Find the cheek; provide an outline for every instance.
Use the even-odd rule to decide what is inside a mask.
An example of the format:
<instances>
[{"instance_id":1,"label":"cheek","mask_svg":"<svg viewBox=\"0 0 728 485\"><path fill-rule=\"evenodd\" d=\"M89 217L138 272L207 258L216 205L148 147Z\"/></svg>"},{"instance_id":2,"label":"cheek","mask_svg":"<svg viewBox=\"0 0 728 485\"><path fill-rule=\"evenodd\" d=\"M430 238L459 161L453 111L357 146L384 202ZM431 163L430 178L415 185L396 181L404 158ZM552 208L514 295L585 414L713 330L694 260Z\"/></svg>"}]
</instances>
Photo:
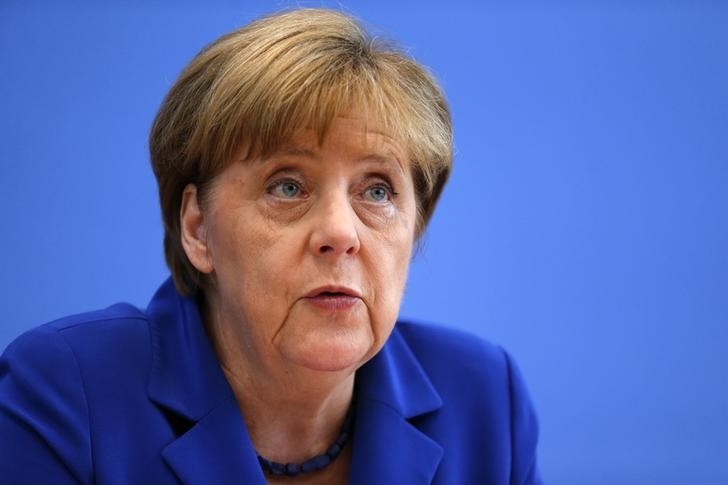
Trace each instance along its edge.
<instances>
[{"instance_id":1,"label":"cheek","mask_svg":"<svg viewBox=\"0 0 728 485\"><path fill-rule=\"evenodd\" d=\"M278 310L285 310L286 291L285 280L286 274L291 267L290 258L291 247L290 238L285 237L265 220L250 213L243 213L233 219L220 220L212 242L212 250L216 276L219 280L218 289L225 293L224 299L226 304L236 308L235 313L243 316L248 322L266 321L266 326L272 325L271 320L279 319ZM271 305L272 300L277 304Z\"/></svg>"},{"instance_id":2,"label":"cheek","mask_svg":"<svg viewBox=\"0 0 728 485\"><path fill-rule=\"evenodd\" d=\"M237 207L220 209L221 216L216 219L215 231L219 244L215 245L221 250L221 258L222 262L232 263L232 269L238 271L245 267L244 275L266 273L262 270L271 261L276 261L283 236L282 226L276 223L261 210L257 201L248 201ZM228 268L219 268L223 270Z\"/></svg>"},{"instance_id":3,"label":"cheek","mask_svg":"<svg viewBox=\"0 0 728 485\"><path fill-rule=\"evenodd\" d=\"M413 248L416 214L414 195L410 194L403 210L398 211L396 218L396 223L391 225L388 230L379 234L379 239L375 245L379 254L375 258L378 262L377 266L382 274L378 277L385 291L382 296L389 306L395 307L394 311L398 312L407 276Z\"/></svg>"},{"instance_id":4,"label":"cheek","mask_svg":"<svg viewBox=\"0 0 728 485\"><path fill-rule=\"evenodd\" d=\"M368 258L374 298L371 303L374 308L370 309L373 319L372 323L378 341L386 340L397 318L407 277L412 248L412 237L405 237L399 240L385 239L381 240L374 247Z\"/></svg>"}]
</instances>

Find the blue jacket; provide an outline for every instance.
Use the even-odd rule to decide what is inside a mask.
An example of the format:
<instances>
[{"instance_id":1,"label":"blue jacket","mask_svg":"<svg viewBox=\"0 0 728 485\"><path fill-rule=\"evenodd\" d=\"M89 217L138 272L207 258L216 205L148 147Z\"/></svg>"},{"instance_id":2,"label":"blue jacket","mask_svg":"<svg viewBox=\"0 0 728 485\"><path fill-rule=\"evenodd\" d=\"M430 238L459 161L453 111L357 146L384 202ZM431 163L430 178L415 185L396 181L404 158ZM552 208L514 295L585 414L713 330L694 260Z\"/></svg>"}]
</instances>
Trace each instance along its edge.
<instances>
[{"instance_id":1,"label":"blue jacket","mask_svg":"<svg viewBox=\"0 0 728 485\"><path fill-rule=\"evenodd\" d=\"M0 482L15 484L76 483L123 484L265 484L264 479L236 401L208 341L194 300L181 297L169 279L157 292L145 313L125 303L101 311L64 318L27 332L7 347L0 361ZM381 352L356 373L358 395L349 484L540 484L536 463L537 422L521 377L506 351L455 330L399 322Z\"/></svg>"}]
</instances>

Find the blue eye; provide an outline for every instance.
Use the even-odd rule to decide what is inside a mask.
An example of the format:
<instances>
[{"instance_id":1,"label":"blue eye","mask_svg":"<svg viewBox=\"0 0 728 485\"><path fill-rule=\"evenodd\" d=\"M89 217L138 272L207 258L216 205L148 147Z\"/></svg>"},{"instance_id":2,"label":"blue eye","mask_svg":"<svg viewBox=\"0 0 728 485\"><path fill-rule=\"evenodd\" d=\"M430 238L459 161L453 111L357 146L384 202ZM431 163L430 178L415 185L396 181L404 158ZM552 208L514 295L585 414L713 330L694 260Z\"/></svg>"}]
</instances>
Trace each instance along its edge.
<instances>
[{"instance_id":1,"label":"blue eye","mask_svg":"<svg viewBox=\"0 0 728 485\"><path fill-rule=\"evenodd\" d=\"M279 197L286 198L294 198L300 196L302 190L298 183L291 181L280 181L272 186L269 190L270 193Z\"/></svg>"},{"instance_id":2,"label":"blue eye","mask_svg":"<svg viewBox=\"0 0 728 485\"><path fill-rule=\"evenodd\" d=\"M390 191L388 188L382 185L374 185L376 186L369 187L365 193L365 197L370 200L376 202L382 202L388 200Z\"/></svg>"}]
</instances>

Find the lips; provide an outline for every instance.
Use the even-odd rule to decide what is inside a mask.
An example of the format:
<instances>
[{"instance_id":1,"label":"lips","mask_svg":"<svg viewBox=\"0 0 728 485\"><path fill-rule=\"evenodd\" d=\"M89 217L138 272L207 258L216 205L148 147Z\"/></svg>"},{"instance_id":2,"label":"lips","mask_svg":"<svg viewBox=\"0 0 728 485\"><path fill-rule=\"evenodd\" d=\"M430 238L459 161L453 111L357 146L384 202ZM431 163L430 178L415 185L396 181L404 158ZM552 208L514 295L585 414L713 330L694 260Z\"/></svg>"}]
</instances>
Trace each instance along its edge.
<instances>
[{"instance_id":1,"label":"lips","mask_svg":"<svg viewBox=\"0 0 728 485\"><path fill-rule=\"evenodd\" d=\"M310 298L317 297L323 295L340 295L361 298L361 294L357 291L348 287L344 286L336 285L328 285L319 287L311 291L305 295L306 298Z\"/></svg>"},{"instance_id":2,"label":"lips","mask_svg":"<svg viewBox=\"0 0 728 485\"><path fill-rule=\"evenodd\" d=\"M361 295L357 290L342 286L325 286L314 289L305 295L304 300L318 308L327 311L335 312L348 310L355 306L361 299Z\"/></svg>"}]
</instances>

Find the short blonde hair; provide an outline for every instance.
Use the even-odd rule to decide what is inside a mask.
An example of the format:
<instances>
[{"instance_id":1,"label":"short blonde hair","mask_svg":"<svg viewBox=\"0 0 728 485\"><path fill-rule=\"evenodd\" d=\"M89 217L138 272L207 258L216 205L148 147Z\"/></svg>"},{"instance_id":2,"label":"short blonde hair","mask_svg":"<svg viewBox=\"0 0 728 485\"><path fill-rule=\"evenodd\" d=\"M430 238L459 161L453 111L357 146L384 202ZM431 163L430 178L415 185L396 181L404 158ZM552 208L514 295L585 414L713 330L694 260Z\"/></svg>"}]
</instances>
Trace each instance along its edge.
<instances>
[{"instance_id":1,"label":"short blonde hair","mask_svg":"<svg viewBox=\"0 0 728 485\"><path fill-rule=\"evenodd\" d=\"M432 214L450 171L452 162L452 130L450 114L443 93L426 69L401 51L368 35L356 20L340 12L322 9L300 9L264 17L220 38L202 50L183 71L163 101L151 130L149 143L152 166L157 179L165 233L164 238L165 257L178 289L183 294L194 293L203 286L202 276L189 261L181 244L180 211L183 189L190 183L195 184L202 195L216 175L231 163L236 152L244 148L248 158L263 157L281 147L297 130L312 126L321 144L332 121L336 116L352 110L374 120L406 148L410 159L418 206L417 237L421 235Z\"/></svg>"}]
</instances>

